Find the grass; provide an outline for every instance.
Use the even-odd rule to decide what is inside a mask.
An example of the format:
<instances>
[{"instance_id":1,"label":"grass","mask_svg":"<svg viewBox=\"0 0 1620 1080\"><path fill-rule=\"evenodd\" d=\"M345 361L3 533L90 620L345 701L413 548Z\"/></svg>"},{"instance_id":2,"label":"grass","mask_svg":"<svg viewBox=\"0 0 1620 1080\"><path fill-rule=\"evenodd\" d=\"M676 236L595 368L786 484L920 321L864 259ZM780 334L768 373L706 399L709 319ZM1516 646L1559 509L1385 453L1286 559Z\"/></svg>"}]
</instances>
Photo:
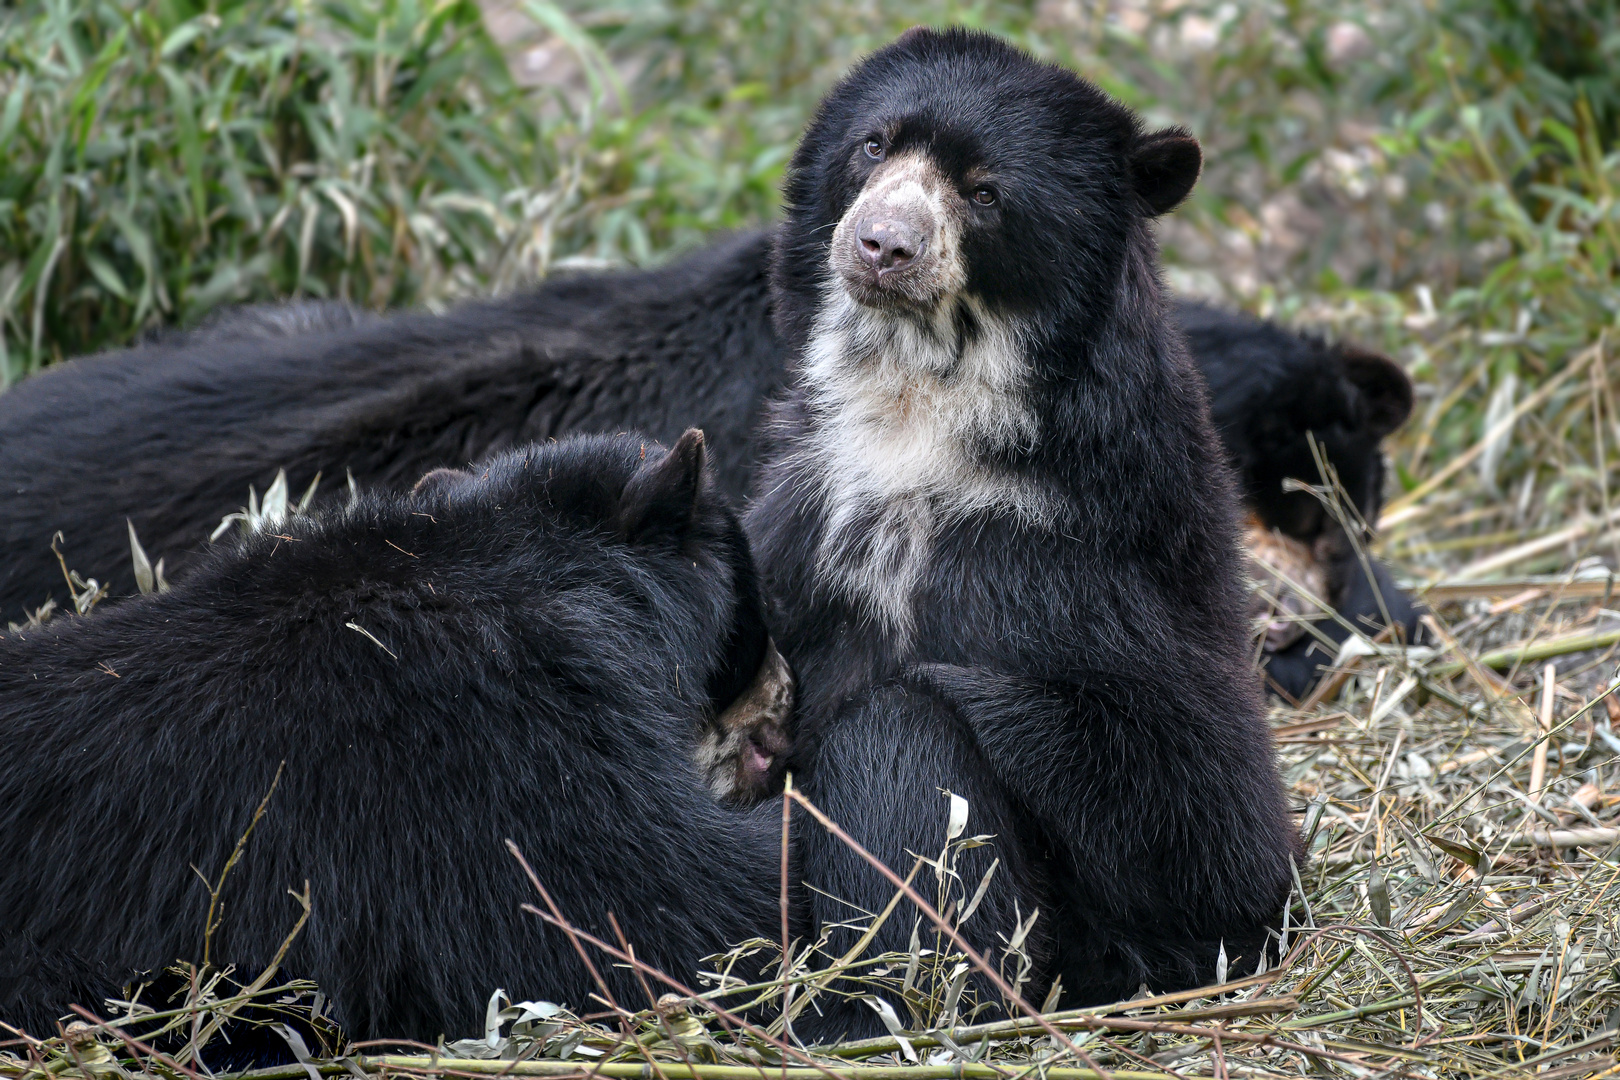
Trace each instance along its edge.
<instances>
[{"instance_id":1,"label":"grass","mask_svg":"<svg viewBox=\"0 0 1620 1080\"><path fill-rule=\"evenodd\" d=\"M554 233L569 229L581 166L580 120L560 96L516 85L471 0L337 4L41 2L0 11L0 377L14 379L60 358L126 341L156 323L193 321L219 303L277 296L333 296L379 307L445 298L546 272Z\"/></svg>"},{"instance_id":2,"label":"grass","mask_svg":"<svg viewBox=\"0 0 1620 1080\"><path fill-rule=\"evenodd\" d=\"M912 954L850 960L841 970L894 1004L899 1038L787 1053L776 1029L733 1033L714 1010L719 981L654 1007L667 985L598 1019L493 1001L487 1036L435 1048L363 1047L338 1064L338 1038L282 1077L355 1072L684 1077L939 1077L1139 1075L1596 1076L1620 1072L1620 736L1614 696L1620 616L1611 570L1620 562L1616 364L1620 288L1620 5L1610 0L1301 0L1255 3L1044 0L1040 4L626 0L495 3L340 0L324 3L26 0L0 12L0 372L7 380L238 299L339 295L367 305L442 304L577 265L656 263L718 231L770 220L784 158L815 99L850 60L914 21L980 24L1086 73L1160 123L1189 123L1210 157L1199 193L1161 231L1172 284L1389 350L1418 380L1418 413L1390 447L1397 478L1375 548L1430 598L1441 646L1407 650L1360 636L1320 695L1272 714L1282 768L1309 840L1279 968L1230 972L1224 987L1047 1018L1052 1028L971 1029L975 1003L951 992L963 960L942 934L922 933ZM196 1075L190 1063L124 1042L115 1019L15 1043L0 1053L0 1075ZM169 1020L177 1032L248 999L225 973L209 971ZM787 967L794 1005L833 991L799 949ZM308 1013L318 1005L311 986L265 984L250 995ZM935 910L971 899L971 887L921 867ZM990 961L1013 985L1021 967L1017 951ZM782 982L749 991L780 1012Z\"/></svg>"}]
</instances>

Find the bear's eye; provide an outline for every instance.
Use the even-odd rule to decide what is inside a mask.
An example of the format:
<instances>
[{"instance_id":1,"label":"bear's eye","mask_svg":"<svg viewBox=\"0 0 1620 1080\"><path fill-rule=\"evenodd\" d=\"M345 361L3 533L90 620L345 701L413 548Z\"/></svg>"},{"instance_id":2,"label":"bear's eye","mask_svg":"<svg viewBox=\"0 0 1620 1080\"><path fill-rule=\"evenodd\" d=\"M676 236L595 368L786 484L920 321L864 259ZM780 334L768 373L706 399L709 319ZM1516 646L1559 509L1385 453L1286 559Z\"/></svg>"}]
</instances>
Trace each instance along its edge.
<instances>
[{"instance_id":1,"label":"bear's eye","mask_svg":"<svg viewBox=\"0 0 1620 1080\"><path fill-rule=\"evenodd\" d=\"M995 204L997 200L996 194L993 189L986 187L979 187L973 191L971 197L974 202L982 206L990 206Z\"/></svg>"},{"instance_id":2,"label":"bear's eye","mask_svg":"<svg viewBox=\"0 0 1620 1080\"><path fill-rule=\"evenodd\" d=\"M867 156L874 160L881 160L884 155L884 148L882 143L877 137L869 137L865 142L864 147L864 151Z\"/></svg>"}]
</instances>

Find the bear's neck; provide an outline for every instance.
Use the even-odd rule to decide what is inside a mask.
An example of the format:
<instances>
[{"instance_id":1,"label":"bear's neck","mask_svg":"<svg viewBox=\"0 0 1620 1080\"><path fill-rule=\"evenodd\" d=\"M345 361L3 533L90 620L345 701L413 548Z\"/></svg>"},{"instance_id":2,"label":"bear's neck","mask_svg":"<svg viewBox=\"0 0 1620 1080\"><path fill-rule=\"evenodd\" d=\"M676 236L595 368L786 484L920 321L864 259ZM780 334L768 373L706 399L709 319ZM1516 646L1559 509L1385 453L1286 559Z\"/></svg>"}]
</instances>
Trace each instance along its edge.
<instances>
[{"instance_id":1,"label":"bear's neck","mask_svg":"<svg viewBox=\"0 0 1620 1080\"><path fill-rule=\"evenodd\" d=\"M798 381L806 427L795 441L796 470L815 490L821 505L821 538L815 557L817 579L904 641L913 632L912 598L940 529L974 515L1013 517L1029 524L1046 523L1056 512L1044 486L1018 465L1035 449L1042 435L1039 414L1030 393L1026 335L1017 323L995 316L968 297L948 302L928 316L873 311L854 302L840 288L831 288L815 316L802 355Z\"/></svg>"}]
</instances>

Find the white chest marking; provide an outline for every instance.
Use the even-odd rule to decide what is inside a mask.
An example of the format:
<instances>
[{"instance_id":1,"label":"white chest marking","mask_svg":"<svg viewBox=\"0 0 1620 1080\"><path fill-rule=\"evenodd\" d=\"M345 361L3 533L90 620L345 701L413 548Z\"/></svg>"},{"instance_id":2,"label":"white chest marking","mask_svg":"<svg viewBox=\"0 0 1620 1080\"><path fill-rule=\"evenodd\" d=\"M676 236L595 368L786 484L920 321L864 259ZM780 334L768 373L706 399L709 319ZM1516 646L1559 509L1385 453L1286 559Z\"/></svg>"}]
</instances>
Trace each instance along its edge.
<instances>
[{"instance_id":1,"label":"white chest marking","mask_svg":"<svg viewBox=\"0 0 1620 1080\"><path fill-rule=\"evenodd\" d=\"M1051 517L1051 499L1021 478L983 463L986 451L1031 450L1040 432L1026 395L1027 369L1018 327L983 311L966 298L954 297L939 305L930 325L857 305L838 285L831 285L807 347L801 377L813 416L812 435L800 451L827 507L826 529L816 558L820 580L856 601L866 614L906 641L913 630L913 593L941 526L974 515L1009 515L1035 525Z\"/></svg>"}]
</instances>

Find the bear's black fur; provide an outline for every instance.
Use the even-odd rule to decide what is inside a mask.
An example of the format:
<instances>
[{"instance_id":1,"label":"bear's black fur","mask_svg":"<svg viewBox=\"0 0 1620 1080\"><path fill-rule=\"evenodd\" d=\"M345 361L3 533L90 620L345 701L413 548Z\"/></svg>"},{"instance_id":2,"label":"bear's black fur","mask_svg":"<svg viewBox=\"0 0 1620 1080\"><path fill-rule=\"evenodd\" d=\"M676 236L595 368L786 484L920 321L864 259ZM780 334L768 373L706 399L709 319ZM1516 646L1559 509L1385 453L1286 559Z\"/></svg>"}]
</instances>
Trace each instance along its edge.
<instances>
[{"instance_id":1,"label":"bear's black fur","mask_svg":"<svg viewBox=\"0 0 1620 1080\"><path fill-rule=\"evenodd\" d=\"M934 789L972 787L974 831L994 834L1003 864L967 931L988 953L1036 903L1043 913L1028 944L1040 984L1061 973L1067 1000L1093 1002L1210 980L1222 940L1233 963L1253 967L1287 891L1296 844L1251 670L1236 552L1235 491L1209 420L1201 381L1166 316L1150 219L1184 197L1199 173L1198 144L1178 130L1144 133L1132 113L1084 81L982 34L915 30L862 63L826 97L792 160L774 275L777 324L794 357L794 388L773 415L768 458L746 520L767 584L774 633L800 679L800 786L872 850L903 872L913 852L937 850L947 811ZM870 912L881 908L891 889L811 823L798 831L807 883ZM912 920L890 919L877 942L904 950ZM849 918L851 909L817 894L821 920ZM851 1030L872 1026L859 1012L844 1015Z\"/></svg>"},{"instance_id":2,"label":"bear's black fur","mask_svg":"<svg viewBox=\"0 0 1620 1080\"><path fill-rule=\"evenodd\" d=\"M688 981L704 956L756 936L779 937L780 808L726 809L713 800L693 759L699 735L758 672L768 642L745 538L735 516L702 479L702 438L693 431L668 454L641 438L583 438L496 455L473 473L435 473L412 495L374 496L210 552L174 589L0 639L0 1019L44 1036L72 1002L95 1009L135 974L201 958L208 893L198 874L217 877L283 761L286 771L226 885L212 960L251 974L268 964L299 911L286 892L309 886L313 915L284 962L286 973L317 980L351 1038L477 1036L493 989L544 995L593 1012L595 988L566 937L519 909L538 900L502 841L515 840L570 918L612 940L605 913L613 911L642 958ZM631 972L598 962L618 1001L641 1008L646 997Z\"/></svg>"},{"instance_id":3,"label":"bear's black fur","mask_svg":"<svg viewBox=\"0 0 1620 1080\"><path fill-rule=\"evenodd\" d=\"M1344 621L1317 616L1314 632L1293 631L1296 642L1261 656L1270 684L1296 699L1303 696L1349 632L1345 622L1373 632L1383 626L1386 613L1402 628L1407 641L1419 640L1418 610L1376 559L1363 564L1342 527L1309 493L1285 491L1284 480L1314 480L1320 476L1309 442L1313 435L1364 522L1376 522L1385 481L1381 440L1404 423L1413 405L1410 380L1393 360L1349 344L1331 345L1238 312L1182 299L1170 309L1210 390L1212 419L1237 475L1247 509L1260 526L1304 543L1321 562L1327 599ZM380 317L348 305L324 300L227 308L197 328L166 340L210 345L376 325ZM737 396L781 384L788 358L775 334L762 332L750 338L756 348L733 351L730 366L719 375ZM758 409L732 408L722 418L745 423L737 429L710 426L710 442L735 448L755 446ZM733 247L732 280L763 280L768 269L765 246L738 243ZM734 452L726 456L728 490L739 491L758 462ZM646 425L666 425L676 419L657 401L647 401ZM770 322L769 294L759 289L749 293L760 325ZM588 322L595 308L582 303L578 316ZM625 419L644 427L634 406ZM587 415L582 426L591 430L595 420Z\"/></svg>"},{"instance_id":4,"label":"bear's black fur","mask_svg":"<svg viewBox=\"0 0 1620 1080\"><path fill-rule=\"evenodd\" d=\"M239 506L250 483L263 489L284 465L300 487L320 471L338 493L346 469L362 483L400 489L429 468L462 465L489 449L568 433L643 430L670 440L690 422L704 426L720 485L740 496L758 461L758 424L767 397L784 383L789 352L772 328L768 268L774 233L740 237L661 270L559 279L523 295L466 306L448 316L398 315L386 318L334 301L307 301L226 309L192 331L157 333L143 347L75 361L0 395L0 622L19 619L62 585L49 537L60 528L71 565L110 583L115 595L131 591L124 519L133 520L147 549L175 576L224 514ZM1383 478L1377 440L1400 410L1399 385L1375 380L1395 367L1382 359L1356 366L1354 351L1327 349L1268 324L1188 303L1174 311L1191 338L1193 357L1215 386L1214 418L1263 521L1311 544L1323 524L1308 495L1281 497L1280 478L1317 476L1296 410L1304 405L1340 475L1355 485L1364 513ZM1359 562L1337 558L1335 599L1351 620L1382 616ZM1304 641L1269 660L1271 677L1297 696L1313 678L1324 647ZM1409 603L1374 566L1390 614L1409 623ZM1347 632L1329 620L1317 629L1334 641Z\"/></svg>"},{"instance_id":5,"label":"bear's black fur","mask_svg":"<svg viewBox=\"0 0 1620 1080\"><path fill-rule=\"evenodd\" d=\"M167 345L179 348L204 343L217 344L290 337L305 334L345 330L376 324L383 316L343 301L304 299L222 307L211 312L192 328L159 327L144 332L136 343L143 346Z\"/></svg>"},{"instance_id":6,"label":"bear's black fur","mask_svg":"<svg viewBox=\"0 0 1620 1080\"><path fill-rule=\"evenodd\" d=\"M1413 388L1404 371L1387 357L1350 345L1333 346L1244 314L1193 302L1177 303L1176 318L1209 385L1212 417L1242 484L1243 500L1262 525L1310 545L1325 556L1330 601L1344 620L1371 632L1393 619L1409 641L1417 641L1419 611L1375 559L1363 564L1341 523L1310 492L1284 489L1286 479L1321 484L1321 472L1310 450L1313 436L1364 524L1375 525L1383 500L1385 471L1381 440L1404 424L1413 406ZM1301 698L1350 632L1341 622L1323 618L1298 642L1266 657L1266 675L1295 699Z\"/></svg>"},{"instance_id":7,"label":"bear's black fur","mask_svg":"<svg viewBox=\"0 0 1620 1080\"><path fill-rule=\"evenodd\" d=\"M50 538L61 529L69 564L110 584L115 595L133 592L126 517L155 561L162 556L174 578L225 514L241 505L251 484L263 492L282 467L298 489L322 472L326 492L343 492L346 469L362 484L403 491L430 468L464 466L492 451L569 433L637 430L670 443L691 425L736 434L710 443L721 487L737 496L757 451L746 437L781 374L762 263L770 239L757 233L736 239L660 271L561 278L523 295L459 307L445 315L411 314L376 320L334 305L248 310L195 332L56 366L0 395L0 626L41 605L62 580Z\"/></svg>"}]
</instances>

